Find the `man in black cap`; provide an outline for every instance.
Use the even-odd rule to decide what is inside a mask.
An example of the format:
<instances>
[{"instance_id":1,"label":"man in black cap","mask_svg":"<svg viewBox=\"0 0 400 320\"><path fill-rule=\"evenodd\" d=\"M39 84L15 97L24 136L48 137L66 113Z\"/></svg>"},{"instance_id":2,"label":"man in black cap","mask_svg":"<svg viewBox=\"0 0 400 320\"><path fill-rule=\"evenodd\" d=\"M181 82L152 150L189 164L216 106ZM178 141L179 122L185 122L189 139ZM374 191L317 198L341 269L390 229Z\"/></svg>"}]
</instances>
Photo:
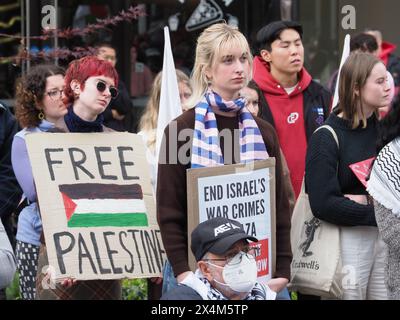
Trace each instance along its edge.
<instances>
[{"instance_id":1,"label":"man in black cap","mask_svg":"<svg viewBox=\"0 0 400 320\"><path fill-rule=\"evenodd\" d=\"M281 148L286 158L294 191L297 199L300 192L305 166L305 158L308 141L312 134L325 120L328 116L331 102L330 92L313 80L309 73L304 69L304 49L302 41L303 31L301 24L290 21L276 21L265 26L257 32L258 55L254 58L253 73L253 78L264 95L260 99L260 116L274 126L278 135Z\"/></svg>"},{"instance_id":2,"label":"man in black cap","mask_svg":"<svg viewBox=\"0 0 400 320\"><path fill-rule=\"evenodd\" d=\"M162 296L161 300L271 300L275 299L276 293L271 290L268 286L257 282L257 267L256 263L257 247L249 244L248 240L257 242L258 240L251 236L247 235L242 226L239 222L225 218L220 217L211 219L199 224L193 231L191 237L191 249L197 262L197 269L195 273L190 275L176 287Z\"/></svg>"}]
</instances>

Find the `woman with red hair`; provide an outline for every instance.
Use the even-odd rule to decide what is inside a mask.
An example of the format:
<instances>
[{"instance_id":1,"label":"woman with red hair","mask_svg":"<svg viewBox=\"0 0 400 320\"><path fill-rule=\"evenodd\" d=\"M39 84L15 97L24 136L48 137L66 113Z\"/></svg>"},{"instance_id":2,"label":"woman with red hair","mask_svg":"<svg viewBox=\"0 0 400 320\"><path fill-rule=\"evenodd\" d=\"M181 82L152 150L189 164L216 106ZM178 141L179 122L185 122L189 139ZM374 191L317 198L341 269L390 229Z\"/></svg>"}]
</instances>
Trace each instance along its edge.
<instances>
[{"instance_id":1,"label":"woman with red hair","mask_svg":"<svg viewBox=\"0 0 400 320\"><path fill-rule=\"evenodd\" d=\"M103 125L103 117L102 113L110 102L111 98L117 96L118 92L116 88L118 84L118 76L116 71L110 63L93 56L88 56L71 62L66 72L64 93L65 97L65 102L68 107L68 112L61 120L56 123L58 131L67 132L78 132L82 133L93 132L109 132L113 131ZM37 298L46 300L59 299L67 300L71 299L84 300L88 299L92 300L103 299L121 299L121 284L119 280L94 280L76 281L72 279L65 280L60 284L56 284L54 289L41 287L46 274L40 273L37 278ZM45 244L42 244L40 249L38 270L42 270L44 266L48 265L48 261Z\"/></svg>"},{"instance_id":2,"label":"woman with red hair","mask_svg":"<svg viewBox=\"0 0 400 320\"><path fill-rule=\"evenodd\" d=\"M68 132L94 132L113 131L104 127L102 113L109 103L111 99L117 96L118 92L116 88L118 84L118 74L112 65L108 62L101 60L94 56L89 56L78 60L73 61L69 66L65 78L65 102L68 107L68 112L60 123L58 123L58 127Z\"/></svg>"}]
</instances>

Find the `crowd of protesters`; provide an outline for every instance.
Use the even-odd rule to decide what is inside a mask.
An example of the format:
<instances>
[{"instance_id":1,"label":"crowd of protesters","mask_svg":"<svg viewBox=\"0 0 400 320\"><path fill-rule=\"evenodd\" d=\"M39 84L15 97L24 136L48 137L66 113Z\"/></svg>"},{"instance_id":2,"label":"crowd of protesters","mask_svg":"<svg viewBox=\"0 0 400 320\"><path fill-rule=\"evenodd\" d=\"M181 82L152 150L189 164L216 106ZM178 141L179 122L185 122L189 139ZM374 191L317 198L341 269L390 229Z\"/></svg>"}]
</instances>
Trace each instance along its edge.
<instances>
[{"instance_id":1,"label":"crowd of protesters","mask_svg":"<svg viewBox=\"0 0 400 320\"><path fill-rule=\"evenodd\" d=\"M128 90L115 71L117 51L108 43L98 43L96 56L89 56L72 61L66 70L51 64L40 64L31 68L18 84L16 92L15 119L7 107L0 103L0 291L9 285L16 269L19 275L19 288L22 299L122 299L121 280L101 280L79 281L67 278L52 288L43 287L43 267L48 264L48 260L35 184L25 141L26 135L38 132L77 132L81 133L122 131L139 132L147 149L147 158L157 211L157 218L167 258L162 277L148 279L149 299L180 299L241 300L291 299L287 286L291 279L292 249L290 243L291 215L304 179L313 215L317 218L338 226L341 234L340 247L342 263L353 267L356 279L354 286L343 290L342 299L400 299L399 251L400 201L400 111L398 95L400 59L393 54L393 46L384 42L379 31L370 30L352 37L350 55L340 71L333 74L328 89L313 79L304 66L303 28L298 22L276 21L261 28L257 34L257 46L254 58L247 40L239 30L225 23L217 23L205 29L198 38L191 77L177 69L176 73L183 113L165 128L161 149L165 154L159 164L156 155L157 120L160 112L161 72L154 78L147 66L137 60L137 47L131 47L131 86ZM275 157L276 225L276 267L270 280L262 284L256 281L255 253L248 241L258 240L246 234L241 223L221 218L202 223L188 235L187 170L266 160ZM350 165L375 158L368 187L350 170ZM133 110L131 97L150 95L141 119ZM190 237L198 269L190 270L188 259ZM338 81L339 105L332 106L333 95ZM179 148L189 143L185 160L178 156ZM329 130L315 130L323 125L329 125L337 135L338 144ZM211 231L223 225L228 232L218 236ZM176 138L188 129L192 133L183 140ZM170 137L170 126L178 128L176 137ZM229 132L233 138L227 142L221 132ZM11 222L18 211L16 233ZM316 299L320 298L298 294L300 299Z\"/></svg>"}]
</instances>

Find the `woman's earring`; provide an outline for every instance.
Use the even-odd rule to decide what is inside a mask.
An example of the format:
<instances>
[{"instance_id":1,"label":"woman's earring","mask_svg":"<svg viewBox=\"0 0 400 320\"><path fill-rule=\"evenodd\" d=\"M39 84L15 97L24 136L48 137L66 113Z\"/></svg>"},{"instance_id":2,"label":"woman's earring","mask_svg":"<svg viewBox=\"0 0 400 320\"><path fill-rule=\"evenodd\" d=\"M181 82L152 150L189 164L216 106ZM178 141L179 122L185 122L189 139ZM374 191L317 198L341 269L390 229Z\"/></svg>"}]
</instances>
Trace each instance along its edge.
<instances>
[{"instance_id":1,"label":"woman's earring","mask_svg":"<svg viewBox=\"0 0 400 320\"><path fill-rule=\"evenodd\" d=\"M43 120L45 117L45 116L42 110L41 109L38 115L39 120Z\"/></svg>"},{"instance_id":2,"label":"woman's earring","mask_svg":"<svg viewBox=\"0 0 400 320\"><path fill-rule=\"evenodd\" d=\"M79 88L79 86L75 86L73 90L74 98L74 99L78 99L80 95Z\"/></svg>"}]
</instances>

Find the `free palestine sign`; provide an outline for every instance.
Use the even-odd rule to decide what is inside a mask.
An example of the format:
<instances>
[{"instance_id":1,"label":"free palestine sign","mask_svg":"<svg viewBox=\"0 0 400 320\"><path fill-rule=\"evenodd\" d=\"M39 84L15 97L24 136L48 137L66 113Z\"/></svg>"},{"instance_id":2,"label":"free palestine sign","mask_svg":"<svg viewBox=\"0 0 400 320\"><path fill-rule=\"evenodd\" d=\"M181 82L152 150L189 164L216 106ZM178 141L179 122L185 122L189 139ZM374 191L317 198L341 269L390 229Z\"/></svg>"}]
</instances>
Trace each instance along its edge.
<instances>
[{"instance_id":1,"label":"free palestine sign","mask_svg":"<svg viewBox=\"0 0 400 320\"><path fill-rule=\"evenodd\" d=\"M59 280L68 277L80 280L133 278L155 277L160 275L165 258L165 253L156 219L155 203L149 177L150 170L146 160L145 147L140 136L128 133L36 133L26 136L27 146L35 182L49 261L49 265L56 272L55 279Z\"/></svg>"}]
</instances>

